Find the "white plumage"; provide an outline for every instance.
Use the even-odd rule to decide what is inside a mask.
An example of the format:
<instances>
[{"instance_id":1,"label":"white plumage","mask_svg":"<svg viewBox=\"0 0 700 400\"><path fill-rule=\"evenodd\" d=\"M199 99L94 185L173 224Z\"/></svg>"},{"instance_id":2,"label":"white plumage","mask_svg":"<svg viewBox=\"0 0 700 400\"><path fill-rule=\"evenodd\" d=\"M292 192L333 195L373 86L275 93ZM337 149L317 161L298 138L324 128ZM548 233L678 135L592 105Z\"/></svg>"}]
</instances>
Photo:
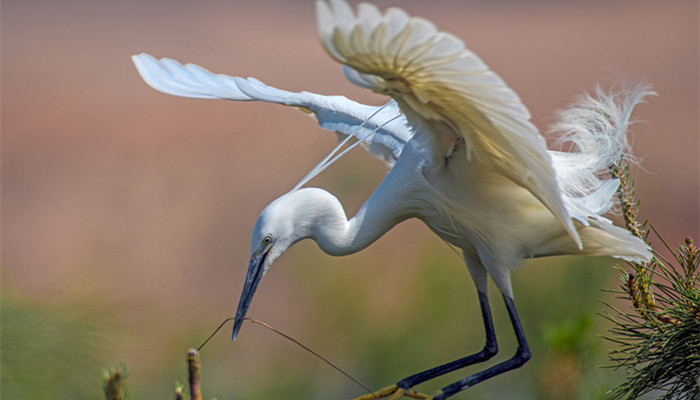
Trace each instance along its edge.
<instances>
[{"instance_id":1,"label":"white plumage","mask_svg":"<svg viewBox=\"0 0 700 400\"><path fill-rule=\"evenodd\" d=\"M520 345L514 358L444 388L434 398L446 398L486 378L519 366L529 358L529 350L513 304L510 271L521 266L524 258L563 254L605 255L644 263L652 256L647 245L603 216L613 204L618 182L607 175L609 165L630 154L626 136L633 107L653 91L644 82L606 92L596 87L595 96L584 96L561 114L554 130L562 144L569 144L570 152L547 150L544 139L530 120L530 114L513 91L456 37L439 31L427 20L409 17L402 9L390 8L384 15L373 5L361 3L356 14L343 0L317 1L318 30L324 47L332 57L343 64L345 76L353 83L393 98L382 107L365 106L341 96L325 96L306 92L294 93L270 87L255 79L214 74L198 66L141 54L132 58L146 83L165 93L186 97L271 102L297 107L315 116L322 128L338 133L344 144L352 139L389 165L390 172L356 215L348 219L339 200L323 189L301 187L343 154L340 144L291 191L264 208L253 231L250 263L234 326L234 339L262 276L276 259L297 241L310 237L329 255L342 255L360 251L404 219L419 218L440 237L461 249L479 294L488 339L483 351L437 369L414 375L393 385L394 392L409 391L413 385L442 374L492 357L496 341L486 292L489 275L503 294Z\"/></svg>"}]
</instances>

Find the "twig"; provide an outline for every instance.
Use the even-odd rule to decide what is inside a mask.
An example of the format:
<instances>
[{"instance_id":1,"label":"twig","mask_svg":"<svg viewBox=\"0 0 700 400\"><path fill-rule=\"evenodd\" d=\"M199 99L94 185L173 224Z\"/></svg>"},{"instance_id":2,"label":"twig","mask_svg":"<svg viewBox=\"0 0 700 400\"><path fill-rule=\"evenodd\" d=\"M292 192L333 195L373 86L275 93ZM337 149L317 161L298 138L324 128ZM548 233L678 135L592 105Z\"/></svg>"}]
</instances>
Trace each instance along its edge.
<instances>
[{"instance_id":1,"label":"twig","mask_svg":"<svg viewBox=\"0 0 700 400\"><path fill-rule=\"evenodd\" d=\"M372 390L331 362L297 340L282 332L274 328L265 322L248 317L243 319L255 324L258 324L264 327L282 337L292 342L319 359L334 369L342 374L356 384L361 387L369 393L372 393ZM196 351L201 350L222 328L225 324L234 319L232 316L223 321L205 341L198 347Z\"/></svg>"},{"instance_id":2,"label":"twig","mask_svg":"<svg viewBox=\"0 0 700 400\"><path fill-rule=\"evenodd\" d=\"M234 320L234 317L230 317L226 319L214 330L214 332L195 350L199 351L217 334L224 325L230 321Z\"/></svg>"},{"instance_id":3,"label":"twig","mask_svg":"<svg viewBox=\"0 0 700 400\"><path fill-rule=\"evenodd\" d=\"M295 339L285 334L269 325L264 322L246 317L248 318L244 318L255 324L259 324L286 339L291 341L327 364L331 367L345 376L356 384L364 389L369 393L372 393L372 390L332 363L317 353Z\"/></svg>"},{"instance_id":4,"label":"twig","mask_svg":"<svg viewBox=\"0 0 700 400\"><path fill-rule=\"evenodd\" d=\"M202 400L202 395L200 385L200 363L199 354L196 349L189 349L187 359L189 380L190 392L190 400Z\"/></svg>"}]
</instances>

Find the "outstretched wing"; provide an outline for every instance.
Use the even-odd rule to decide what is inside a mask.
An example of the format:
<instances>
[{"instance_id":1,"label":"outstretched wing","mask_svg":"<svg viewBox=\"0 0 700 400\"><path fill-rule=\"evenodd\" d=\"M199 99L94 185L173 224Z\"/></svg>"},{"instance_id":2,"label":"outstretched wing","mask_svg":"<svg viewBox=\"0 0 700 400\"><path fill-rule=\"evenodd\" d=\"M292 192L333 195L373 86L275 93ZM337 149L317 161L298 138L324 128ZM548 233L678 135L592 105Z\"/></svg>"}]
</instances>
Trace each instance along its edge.
<instances>
[{"instance_id":1,"label":"outstretched wing","mask_svg":"<svg viewBox=\"0 0 700 400\"><path fill-rule=\"evenodd\" d=\"M383 15L374 5L363 3L358 6L357 16L344 0L332 0L328 3L320 0L317 4L318 29L323 45L332 57L345 65L346 76L353 83L393 97L407 116L410 123L423 128L416 131L416 135L430 144L434 157L441 158L450 155L456 139L464 139L469 160L485 163L535 195L561 222L572 237L580 244L578 235L564 205L544 139L530 121L530 114L514 92L473 53L466 49L462 41L452 35L438 31L432 23L420 18L411 18L402 10L392 7Z\"/></svg>"},{"instance_id":2,"label":"outstretched wing","mask_svg":"<svg viewBox=\"0 0 700 400\"><path fill-rule=\"evenodd\" d=\"M253 78L246 79L213 73L199 66L192 64L183 65L172 59L164 58L159 60L147 54L143 53L132 57L135 65L144 81L156 90L171 95L204 99L221 99L243 101L251 101L255 100L297 107L308 113L313 114L322 128L338 133L340 140L350 135L359 140L368 151L391 166L398 159L405 144L412 136L411 130L407 127L405 116L401 115L396 103L392 101L381 107L369 106L358 103L341 96L325 96L307 92L298 93L281 90L267 85Z\"/></svg>"}]
</instances>

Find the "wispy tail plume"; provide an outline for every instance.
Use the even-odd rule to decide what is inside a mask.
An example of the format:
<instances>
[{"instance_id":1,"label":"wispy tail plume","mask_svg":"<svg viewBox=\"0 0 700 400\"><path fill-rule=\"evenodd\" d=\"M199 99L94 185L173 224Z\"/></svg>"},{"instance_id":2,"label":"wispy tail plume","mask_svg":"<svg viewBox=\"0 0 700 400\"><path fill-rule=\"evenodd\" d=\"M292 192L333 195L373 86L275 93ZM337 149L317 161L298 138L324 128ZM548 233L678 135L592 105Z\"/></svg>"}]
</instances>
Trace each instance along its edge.
<instances>
[{"instance_id":1,"label":"wispy tail plume","mask_svg":"<svg viewBox=\"0 0 700 400\"><path fill-rule=\"evenodd\" d=\"M578 97L575 102L566 109L559 112L559 120L551 129L558 137L558 145L568 151L562 152L552 152L553 162L561 188L566 198L578 206L584 205L579 201L587 198L595 200L597 204L609 204L602 210L589 210L596 214L605 213L612 203L612 199L600 199L598 194L608 196L610 190L600 190L609 180L609 167L624 158L629 163L637 162L630 150L627 134L629 128L632 123L631 114L635 106L643 101L645 97L655 94L650 84L643 80L629 81L621 79L606 91L597 84L593 95L587 94Z\"/></svg>"}]
</instances>

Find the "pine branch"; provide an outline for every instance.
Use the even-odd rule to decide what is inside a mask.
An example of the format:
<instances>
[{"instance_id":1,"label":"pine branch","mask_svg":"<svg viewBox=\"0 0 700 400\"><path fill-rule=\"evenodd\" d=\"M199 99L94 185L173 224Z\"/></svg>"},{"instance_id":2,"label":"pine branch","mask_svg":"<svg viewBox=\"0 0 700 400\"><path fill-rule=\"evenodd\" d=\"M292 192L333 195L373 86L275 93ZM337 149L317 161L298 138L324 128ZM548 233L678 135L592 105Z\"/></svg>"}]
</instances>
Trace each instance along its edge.
<instances>
[{"instance_id":1,"label":"pine branch","mask_svg":"<svg viewBox=\"0 0 700 400\"><path fill-rule=\"evenodd\" d=\"M608 354L614 368L624 368L627 372L627 380L610 392L611 399L633 399L653 391L659 391L659 399L700 399L700 268L700 251L689 238L675 250L669 246L651 224L641 224L636 220L640 201L635 198L634 182L629 179L629 165L622 160L611 168L611 174L620 180L618 197L628 231L651 244L648 237L652 231L656 238L673 256L673 260L667 260L657 252L648 264L627 263L632 272L621 272L620 290L613 291L631 303L631 309L624 311L605 303L608 310L602 316L613 323L606 338L619 346Z\"/></svg>"}]
</instances>

